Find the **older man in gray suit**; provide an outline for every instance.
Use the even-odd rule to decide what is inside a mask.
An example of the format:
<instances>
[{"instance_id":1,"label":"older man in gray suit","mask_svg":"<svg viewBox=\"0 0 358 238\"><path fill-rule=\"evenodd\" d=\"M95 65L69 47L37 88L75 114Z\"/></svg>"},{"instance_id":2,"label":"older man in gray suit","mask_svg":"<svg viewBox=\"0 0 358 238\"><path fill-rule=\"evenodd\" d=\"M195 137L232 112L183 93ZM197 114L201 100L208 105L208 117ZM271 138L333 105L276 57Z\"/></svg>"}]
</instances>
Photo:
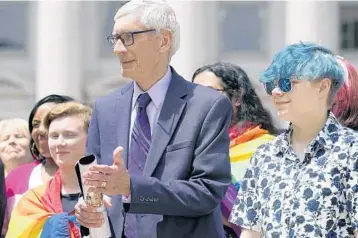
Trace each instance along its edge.
<instances>
[{"instance_id":1,"label":"older man in gray suit","mask_svg":"<svg viewBox=\"0 0 358 238\"><path fill-rule=\"evenodd\" d=\"M101 165L92 167L91 172L87 173L85 181L92 191L102 192L112 197L112 205L108 210L116 237L161 238L217 238L224 237L221 214L219 205L231 180L229 158L229 145L228 128L231 117L231 103L227 98L214 90L191 83L182 78L169 64L171 58L179 47L180 30L173 9L163 2L141 1L131 1L123 6L116 14L113 32L108 38L113 47L114 53L119 57L123 76L133 79L134 81L95 102L88 135L87 153L96 155ZM78 221L88 228L101 226L101 214L95 212L93 208L85 205L78 205L76 211Z\"/></svg>"}]
</instances>

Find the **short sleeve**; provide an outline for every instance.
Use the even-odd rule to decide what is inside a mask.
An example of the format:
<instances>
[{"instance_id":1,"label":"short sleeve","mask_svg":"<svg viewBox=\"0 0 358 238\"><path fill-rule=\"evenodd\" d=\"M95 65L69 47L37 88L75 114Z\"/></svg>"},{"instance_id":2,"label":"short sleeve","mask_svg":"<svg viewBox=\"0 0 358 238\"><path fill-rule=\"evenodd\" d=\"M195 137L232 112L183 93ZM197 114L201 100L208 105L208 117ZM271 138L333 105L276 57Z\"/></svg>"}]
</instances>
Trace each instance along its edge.
<instances>
[{"instance_id":1,"label":"short sleeve","mask_svg":"<svg viewBox=\"0 0 358 238\"><path fill-rule=\"evenodd\" d=\"M257 162L263 152L263 149L259 147L250 160L250 164L246 172L241 184L240 189L236 198L235 203L232 210L229 218L229 222L250 230L261 232L260 226L258 222L259 218L259 212L261 208L260 202L258 198L257 185L258 177L259 179L260 169Z\"/></svg>"},{"instance_id":2,"label":"short sleeve","mask_svg":"<svg viewBox=\"0 0 358 238\"><path fill-rule=\"evenodd\" d=\"M350 147L350 151L348 160L348 164L347 175L345 180L346 184L345 183L346 193L346 203L347 211L351 221L354 232L358 230L358 142L354 142Z\"/></svg>"}]
</instances>

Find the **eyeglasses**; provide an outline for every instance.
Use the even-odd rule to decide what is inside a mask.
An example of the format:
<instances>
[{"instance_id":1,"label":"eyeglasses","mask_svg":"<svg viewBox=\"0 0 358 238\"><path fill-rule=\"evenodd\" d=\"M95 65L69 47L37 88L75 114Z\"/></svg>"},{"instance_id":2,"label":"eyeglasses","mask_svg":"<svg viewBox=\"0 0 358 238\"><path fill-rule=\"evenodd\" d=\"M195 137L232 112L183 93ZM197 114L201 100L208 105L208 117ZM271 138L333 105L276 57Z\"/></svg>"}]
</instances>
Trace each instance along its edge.
<instances>
[{"instance_id":1,"label":"eyeglasses","mask_svg":"<svg viewBox=\"0 0 358 238\"><path fill-rule=\"evenodd\" d=\"M150 30L145 30L129 32L125 32L120 34L112 35L108 36L107 39L113 49L119 40L121 40L121 41L124 46L130 46L134 44L134 35L143 33L152 32L156 30L154 29L148 29Z\"/></svg>"},{"instance_id":2,"label":"eyeglasses","mask_svg":"<svg viewBox=\"0 0 358 238\"><path fill-rule=\"evenodd\" d=\"M292 89L292 82L290 79L284 78L280 78L280 79L276 81L266 82L264 83L264 87L266 91L267 94L272 95L272 91L277 87L284 93L290 92Z\"/></svg>"}]
</instances>

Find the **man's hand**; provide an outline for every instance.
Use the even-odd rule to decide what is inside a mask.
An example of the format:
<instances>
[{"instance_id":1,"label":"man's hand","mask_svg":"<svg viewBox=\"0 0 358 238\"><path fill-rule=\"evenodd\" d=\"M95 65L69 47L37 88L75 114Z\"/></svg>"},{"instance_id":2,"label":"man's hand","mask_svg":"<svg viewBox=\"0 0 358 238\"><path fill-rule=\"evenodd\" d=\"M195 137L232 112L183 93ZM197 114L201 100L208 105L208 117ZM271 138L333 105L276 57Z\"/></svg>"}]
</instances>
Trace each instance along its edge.
<instances>
[{"instance_id":1,"label":"man's hand","mask_svg":"<svg viewBox=\"0 0 358 238\"><path fill-rule=\"evenodd\" d=\"M98 192L109 195L119 195L130 196L130 176L128 172L125 167L124 162L121 156L123 148L119 146L114 150L113 155L113 159L114 163L110 166L104 165L97 165L91 166L87 172L83 176L85 180L85 185L89 186L89 192Z\"/></svg>"}]
</instances>

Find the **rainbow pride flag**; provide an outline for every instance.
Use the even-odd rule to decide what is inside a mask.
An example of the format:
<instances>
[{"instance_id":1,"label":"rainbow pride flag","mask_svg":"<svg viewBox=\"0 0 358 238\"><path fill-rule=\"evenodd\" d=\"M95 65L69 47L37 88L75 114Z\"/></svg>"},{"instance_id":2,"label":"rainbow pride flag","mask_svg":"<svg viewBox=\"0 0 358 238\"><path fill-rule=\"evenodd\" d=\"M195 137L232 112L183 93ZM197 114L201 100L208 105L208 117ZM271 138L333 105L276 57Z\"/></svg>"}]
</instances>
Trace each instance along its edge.
<instances>
[{"instance_id":1,"label":"rainbow pride flag","mask_svg":"<svg viewBox=\"0 0 358 238\"><path fill-rule=\"evenodd\" d=\"M259 128L254 128L236 139L236 144L231 147L229 151L229 154L231 166L231 170L233 183L238 182L239 184L242 180L250 163L251 157L258 147L263 144L276 138L272 135L268 134L266 130L263 130Z\"/></svg>"},{"instance_id":2,"label":"rainbow pride flag","mask_svg":"<svg viewBox=\"0 0 358 238\"><path fill-rule=\"evenodd\" d=\"M50 238L61 237L80 238L81 236L75 216L64 212L63 210L60 192L61 192L61 179L59 173L55 173L57 174L46 184L28 191L24 194L12 212L6 238Z\"/></svg>"},{"instance_id":3,"label":"rainbow pride flag","mask_svg":"<svg viewBox=\"0 0 358 238\"><path fill-rule=\"evenodd\" d=\"M240 136L230 142L230 148L229 153L231 168L232 181L228 188L228 189L221 204L221 209L224 216L227 220L229 218L231 211L236 199L237 194L240 188L240 184L245 174L247 169L250 164L251 157L259 146L275 138L275 137L267 133L269 132L258 127L250 129ZM241 229L235 225L231 223L231 228L235 231L238 236L241 232Z\"/></svg>"}]
</instances>

